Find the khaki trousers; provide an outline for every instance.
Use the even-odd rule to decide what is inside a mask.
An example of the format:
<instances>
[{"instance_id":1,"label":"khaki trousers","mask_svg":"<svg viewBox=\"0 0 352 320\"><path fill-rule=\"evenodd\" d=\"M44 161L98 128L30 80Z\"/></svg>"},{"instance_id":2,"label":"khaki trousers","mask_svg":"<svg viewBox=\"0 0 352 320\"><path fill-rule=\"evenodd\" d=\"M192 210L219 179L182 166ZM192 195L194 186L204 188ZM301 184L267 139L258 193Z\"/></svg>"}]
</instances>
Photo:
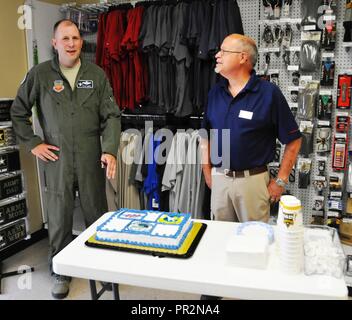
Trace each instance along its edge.
<instances>
[{"instance_id":1,"label":"khaki trousers","mask_svg":"<svg viewBox=\"0 0 352 320\"><path fill-rule=\"evenodd\" d=\"M227 177L225 174L218 169L212 167L212 182L211 205L211 214L213 220L238 222L253 221L261 221L266 222L269 220L270 208L270 197L267 187L270 180L269 173L265 172L250 176L246 174L246 176L242 178Z\"/></svg>"}]
</instances>

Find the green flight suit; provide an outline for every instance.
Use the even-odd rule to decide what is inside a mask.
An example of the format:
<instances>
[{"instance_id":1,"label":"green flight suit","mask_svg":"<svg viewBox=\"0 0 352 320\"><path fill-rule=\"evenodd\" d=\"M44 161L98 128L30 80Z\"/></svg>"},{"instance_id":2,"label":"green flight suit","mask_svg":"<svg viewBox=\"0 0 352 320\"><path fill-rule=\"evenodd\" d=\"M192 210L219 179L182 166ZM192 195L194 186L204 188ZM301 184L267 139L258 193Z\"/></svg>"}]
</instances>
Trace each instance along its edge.
<instances>
[{"instance_id":1,"label":"green flight suit","mask_svg":"<svg viewBox=\"0 0 352 320\"><path fill-rule=\"evenodd\" d=\"M81 60L81 65L76 79L75 90L72 90L68 81L60 71L57 56L51 61L41 63L30 70L20 87L11 109L11 116L14 129L19 142L23 144L30 150L44 141L34 133L30 121L32 106L36 104L39 122L43 131L45 143L59 147L59 160L54 162L50 161L44 164L45 196L48 222L49 242L49 258L51 263L51 258L68 244L72 239L72 221L74 206L74 185L78 186L81 206L87 227L108 210L105 191L105 177L100 160L102 153L116 155L120 138L120 112L113 96L112 90L103 70L95 64Z\"/></svg>"}]
</instances>

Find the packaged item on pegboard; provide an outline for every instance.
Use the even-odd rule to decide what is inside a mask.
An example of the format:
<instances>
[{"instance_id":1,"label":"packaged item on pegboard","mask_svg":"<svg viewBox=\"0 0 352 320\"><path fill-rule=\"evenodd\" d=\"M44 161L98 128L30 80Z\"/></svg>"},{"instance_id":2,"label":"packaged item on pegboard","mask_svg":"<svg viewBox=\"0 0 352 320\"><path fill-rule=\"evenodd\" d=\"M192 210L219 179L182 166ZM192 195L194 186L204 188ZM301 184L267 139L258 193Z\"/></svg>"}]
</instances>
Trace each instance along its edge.
<instances>
[{"instance_id":1,"label":"packaged item on pegboard","mask_svg":"<svg viewBox=\"0 0 352 320\"><path fill-rule=\"evenodd\" d=\"M292 103L298 103L298 90L291 90L290 93L290 99ZM297 110L296 111L297 113Z\"/></svg>"},{"instance_id":2,"label":"packaged item on pegboard","mask_svg":"<svg viewBox=\"0 0 352 320\"><path fill-rule=\"evenodd\" d=\"M335 61L334 61L329 58L325 58L321 63L321 73L320 84L323 86L333 86L334 82L335 66Z\"/></svg>"},{"instance_id":3,"label":"packaged item on pegboard","mask_svg":"<svg viewBox=\"0 0 352 320\"><path fill-rule=\"evenodd\" d=\"M333 147L333 151L332 166L333 170L345 170L347 165L348 143L348 135L345 133L340 133L336 132L334 138Z\"/></svg>"},{"instance_id":4,"label":"packaged item on pegboard","mask_svg":"<svg viewBox=\"0 0 352 320\"><path fill-rule=\"evenodd\" d=\"M326 177L324 176L315 176L314 178L313 185L317 195L321 196L322 194L323 196L323 191L326 189L327 185Z\"/></svg>"},{"instance_id":5,"label":"packaged item on pegboard","mask_svg":"<svg viewBox=\"0 0 352 320\"><path fill-rule=\"evenodd\" d=\"M346 0L345 10L344 15L344 23L343 21L344 33L343 42L351 42L352 40L352 0Z\"/></svg>"},{"instance_id":6,"label":"packaged item on pegboard","mask_svg":"<svg viewBox=\"0 0 352 320\"><path fill-rule=\"evenodd\" d=\"M298 99L298 103L297 118L299 119L312 121L315 117L315 113L317 108L319 96L319 81L308 81L303 88L301 87L299 88ZM305 80L301 77L301 83Z\"/></svg>"},{"instance_id":7,"label":"packaged item on pegboard","mask_svg":"<svg viewBox=\"0 0 352 320\"><path fill-rule=\"evenodd\" d=\"M352 80L352 76L347 74L343 74L338 76L337 100L336 108L340 109L349 109L351 105L351 94Z\"/></svg>"},{"instance_id":8,"label":"packaged item on pegboard","mask_svg":"<svg viewBox=\"0 0 352 320\"><path fill-rule=\"evenodd\" d=\"M333 141L333 145L332 168L335 170L345 170L347 166L348 146L348 129L349 131L350 118L347 112L338 112L336 115L336 126L335 128L336 132Z\"/></svg>"},{"instance_id":9,"label":"packaged item on pegboard","mask_svg":"<svg viewBox=\"0 0 352 320\"><path fill-rule=\"evenodd\" d=\"M313 209L312 214L312 216L310 224L319 225L325 225L325 216L324 211L314 211Z\"/></svg>"},{"instance_id":10,"label":"packaged item on pegboard","mask_svg":"<svg viewBox=\"0 0 352 320\"><path fill-rule=\"evenodd\" d=\"M298 71L296 71L292 73L292 84L295 86L299 86L300 75Z\"/></svg>"},{"instance_id":11,"label":"packaged item on pegboard","mask_svg":"<svg viewBox=\"0 0 352 320\"><path fill-rule=\"evenodd\" d=\"M325 5L326 9L322 17L323 27L322 44L322 48L330 51L335 49L336 39L336 16L334 12L334 5L331 3L334 1L330 1L330 4Z\"/></svg>"},{"instance_id":12,"label":"packaged item on pegboard","mask_svg":"<svg viewBox=\"0 0 352 320\"><path fill-rule=\"evenodd\" d=\"M343 208L342 199L335 197L337 198L332 198L330 197L328 201L327 223L328 226L334 227L338 229L342 219L342 214Z\"/></svg>"},{"instance_id":13,"label":"packaged item on pegboard","mask_svg":"<svg viewBox=\"0 0 352 320\"><path fill-rule=\"evenodd\" d=\"M263 26L265 27L264 28L262 36L262 42L265 48L266 47L273 47L275 39L274 40L274 35L273 31L272 26L271 26L267 24Z\"/></svg>"},{"instance_id":14,"label":"packaged item on pegboard","mask_svg":"<svg viewBox=\"0 0 352 320\"><path fill-rule=\"evenodd\" d=\"M344 173L340 172L331 172L329 176L329 198L335 198L342 199L343 193L342 194L344 179Z\"/></svg>"},{"instance_id":15,"label":"packaged item on pegboard","mask_svg":"<svg viewBox=\"0 0 352 320\"><path fill-rule=\"evenodd\" d=\"M348 172L347 176L346 191L351 194L352 192L352 151L349 151L348 154Z\"/></svg>"},{"instance_id":16,"label":"packaged item on pegboard","mask_svg":"<svg viewBox=\"0 0 352 320\"><path fill-rule=\"evenodd\" d=\"M0 122L7 121L11 121L10 112L10 108L13 102L13 100L4 99L0 99Z\"/></svg>"},{"instance_id":17,"label":"packaged item on pegboard","mask_svg":"<svg viewBox=\"0 0 352 320\"><path fill-rule=\"evenodd\" d=\"M282 29L283 31L283 35L281 43L282 48L284 51L289 49L289 48L291 45L293 34L293 30L291 26L292 25L286 24L286 26Z\"/></svg>"},{"instance_id":18,"label":"packaged item on pegboard","mask_svg":"<svg viewBox=\"0 0 352 320\"><path fill-rule=\"evenodd\" d=\"M262 1L264 8L264 18L267 19L279 19L281 14L282 0L264 0Z\"/></svg>"},{"instance_id":19,"label":"packaged item on pegboard","mask_svg":"<svg viewBox=\"0 0 352 320\"><path fill-rule=\"evenodd\" d=\"M319 68L321 56L321 31L313 31L307 32L301 32L301 41L302 39L300 54L300 66L299 70L303 72L318 72Z\"/></svg>"},{"instance_id":20,"label":"packaged item on pegboard","mask_svg":"<svg viewBox=\"0 0 352 320\"><path fill-rule=\"evenodd\" d=\"M313 153L313 138L314 134L313 133L314 125L312 121L307 121L301 120L299 126L300 131L302 134L302 142L301 147L299 153L301 155L304 157L309 157L309 155Z\"/></svg>"},{"instance_id":21,"label":"packaged item on pegboard","mask_svg":"<svg viewBox=\"0 0 352 320\"><path fill-rule=\"evenodd\" d=\"M346 218L344 217L341 222L339 228L339 236L342 243L352 246L352 219L350 218Z\"/></svg>"},{"instance_id":22,"label":"packaged item on pegboard","mask_svg":"<svg viewBox=\"0 0 352 320\"><path fill-rule=\"evenodd\" d=\"M316 159L317 163L318 175L321 176L326 176L326 171L327 157L317 156Z\"/></svg>"},{"instance_id":23,"label":"packaged item on pegboard","mask_svg":"<svg viewBox=\"0 0 352 320\"><path fill-rule=\"evenodd\" d=\"M335 124L336 122L335 128L336 132L343 133L348 133L350 121L350 116L349 118L348 112L339 112L337 113L336 114L336 119Z\"/></svg>"},{"instance_id":24,"label":"packaged item on pegboard","mask_svg":"<svg viewBox=\"0 0 352 320\"><path fill-rule=\"evenodd\" d=\"M314 196L313 200L312 217L311 224L322 225L324 225L324 210L325 200L324 196Z\"/></svg>"},{"instance_id":25,"label":"packaged item on pegboard","mask_svg":"<svg viewBox=\"0 0 352 320\"><path fill-rule=\"evenodd\" d=\"M284 31L279 24L273 26L273 37L274 35L273 47L281 47L282 41L283 41ZM278 55L280 54L278 51Z\"/></svg>"},{"instance_id":26,"label":"packaged item on pegboard","mask_svg":"<svg viewBox=\"0 0 352 320\"><path fill-rule=\"evenodd\" d=\"M352 217L352 200L351 195L350 193L348 199L347 197L346 206L346 211L345 209L346 216L350 217L351 219Z\"/></svg>"},{"instance_id":27,"label":"packaged item on pegboard","mask_svg":"<svg viewBox=\"0 0 352 320\"><path fill-rule=\"evenodd\" d=\"M292 8L292 0L283 0L282 5L281 12L281 16L284 17L290 17Z\"/></svg>"},{"instance_id":28,"label":"packaged item on pegboard","mask_svg":"<svg viewBox=\"0 0 352 320\"><path fill-rule=\"evenodd\" d=\"M321 120L317 122L317 124L316 145L316 149L315 149L317 153L323 153L330 152L331 148L331 130L330 121L321 121Z\"/></svg>"},{"instance_id":29,"label":"packaged item on pegboard","mask_svg":"<svg viewBox=\"0 0 352 320\"><path fill-rule=\"evenodd\" d=\"M311 171L312 159L306 158L298 158L298 164L297 164L299 176L298 174L298 188L303 189L307 189L310 184L310 175Z\"/></svg>"},{"instance_id":30,"label":"packaged item on pegboard","mask_svg":"<svg viewBox=\"0 0 352 320\"><path fill-rule=\"evenodd\" d=\"M320 91L319 98L318 108L317 113L317 118L320 120L331 120L331 118L333 107L333 97L331 93L331 92L324 91Z\"/></svg>"},{"instance_id":31,"label":"packaged item on pegboard","mask_svg":"<svg viewBox=\"0 0 352 320\"><path fill-rule=\"evenodd\" d=\"M303 28L303 30L316 30L318 24L319 14L320 11L319 8L321 6L322 2L321 0L308 0L310 1L303 0L305 1L301 1L301 18L302 16L301 24Z\"/></svg>"},{"instance_id":32,"label":"packaged item on pegboard","mask_svg":"<svg viewBox=\"0 0 352 320\"><path fill-rule=\"evenodd\" d=\"M6 147L16 145L16 139L15 134L11 126L0 126L0 147Z\"/></svg>"},{"instance_id":33,"label":"packaged item on pegboard","mask_svg":"<svg viewBox=\"0 0 352 320\"><path fill-rule=\"evenodd\" d=\"M345 212L348 217L351 218L352 218L352 151L349 151L348 164L348 170L346 186L346 191L348 194L347 200L346 203L346 208Z\"/></svg>"},{"instance_id":34,"label":"packaged item on pegboard","mask_svg":"<svg viewBox=\"0 0 352 320\"><path fill-rule=\"evenodd\" d=\"M344 177L344 173L340 172L331 172L329 179L329 197L328 202L327 221L327 225L333 227L338 228L341 222L343 209L343 193Z\"/></svg>"},{"instance_id":35,"label":"packaged item on pegboard","mask_svg":"<svg viewBox=\"0 0 352 320\"><path fill-rule=\"evenodd\" d=\"M270 82L274 83L275 85L279 86L279 73L278 71L276 72L271 72L270 75Z\"/></svg>"},{"instance_id":36,"label":"packaged item on pegboard","mask_svg":"<svg viewBox=\"0 0 352 320\"><path fill-rule=\"evenodd\" d=\"M342 199L334 198L329 198L328 204L328 208L330 211L334 211L339 213L340 216L342 213Z\"/></svg>"},{"instance_id":37,"label":"packaged item on pegboard","mask_svg":"<svg viewBox=\"0 0 352 320\"><path fill-rule=\"evenodd\" d=\"M342 220L341 212L340 214L338 211L333 211L329 210L327 213L326 225L330 227L336 228L338 230Z\"/></svg>"},{"instance_id":38,"label":"packaged item on pegboard","mask_svg":"<svg viewBox=\"0 0 352 320\"><path fill-rule=\"evenodd\" d=\"M314 196L313 201L313 207L312 209L317 212L321 212L318 214L321 216L323 216L324 208L324 200L325 200L324 196Z\"/></svg>"}]
</instances>

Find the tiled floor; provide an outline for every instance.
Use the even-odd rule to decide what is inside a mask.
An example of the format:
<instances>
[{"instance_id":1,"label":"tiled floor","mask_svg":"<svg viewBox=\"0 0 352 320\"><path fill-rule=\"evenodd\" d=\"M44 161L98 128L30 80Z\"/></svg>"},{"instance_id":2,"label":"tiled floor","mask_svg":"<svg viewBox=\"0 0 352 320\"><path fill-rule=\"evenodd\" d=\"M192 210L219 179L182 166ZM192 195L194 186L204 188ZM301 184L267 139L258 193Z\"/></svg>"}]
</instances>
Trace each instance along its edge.
<instances>
[{"instance_id":1,"label":"tiled floor","mask_svg":"<svg viewBox=\"0 0 352 320\"><path fill-rule=\"evenodd\" d=\"M48 240L44 239L26 249L7 259L3 263L3 272L15 271L19 268L23 268L27 265L36 268L33 273L24 274L3 279L1 285L2 293L0 296L0 300L52 300L50 289L51 289L51 277L48 270L47 254L48 250ZM159 299L170 300L199 299L199 295L146 288L137 287L124 285L120 285L120 298L123 299L143 300L148 299L155 300ZM87 300L91 299L88 281L84 279L74 278L71 283L69 296L65 299L72 300ZM105 292L100 299L112 299L112 292ZM100 288L100 284L97 284L98 291Z\"/></svg>"}]
</instances>

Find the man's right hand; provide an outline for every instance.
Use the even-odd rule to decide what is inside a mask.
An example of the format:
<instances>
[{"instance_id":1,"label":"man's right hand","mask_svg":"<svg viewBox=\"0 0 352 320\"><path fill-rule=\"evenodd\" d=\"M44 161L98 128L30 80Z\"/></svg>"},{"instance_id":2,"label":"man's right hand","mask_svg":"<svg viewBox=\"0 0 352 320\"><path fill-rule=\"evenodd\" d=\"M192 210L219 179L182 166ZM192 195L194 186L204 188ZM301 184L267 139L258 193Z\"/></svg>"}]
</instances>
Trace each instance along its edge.
<instances>
[{"instance_id":1,"label":"man's right hand","mask_svg":"<svg viewBox=\"0 0 352 320\"><path fill-rule=\"evenodd\" d=\"M57 155L54 154L51 150L59 151L60 150L59 148L55 146L43 143L36 146L36 147L31 150L32 154L39 158L45 162L51 161L55 161L59 159Z\"/></svg>"}]
</instances>

